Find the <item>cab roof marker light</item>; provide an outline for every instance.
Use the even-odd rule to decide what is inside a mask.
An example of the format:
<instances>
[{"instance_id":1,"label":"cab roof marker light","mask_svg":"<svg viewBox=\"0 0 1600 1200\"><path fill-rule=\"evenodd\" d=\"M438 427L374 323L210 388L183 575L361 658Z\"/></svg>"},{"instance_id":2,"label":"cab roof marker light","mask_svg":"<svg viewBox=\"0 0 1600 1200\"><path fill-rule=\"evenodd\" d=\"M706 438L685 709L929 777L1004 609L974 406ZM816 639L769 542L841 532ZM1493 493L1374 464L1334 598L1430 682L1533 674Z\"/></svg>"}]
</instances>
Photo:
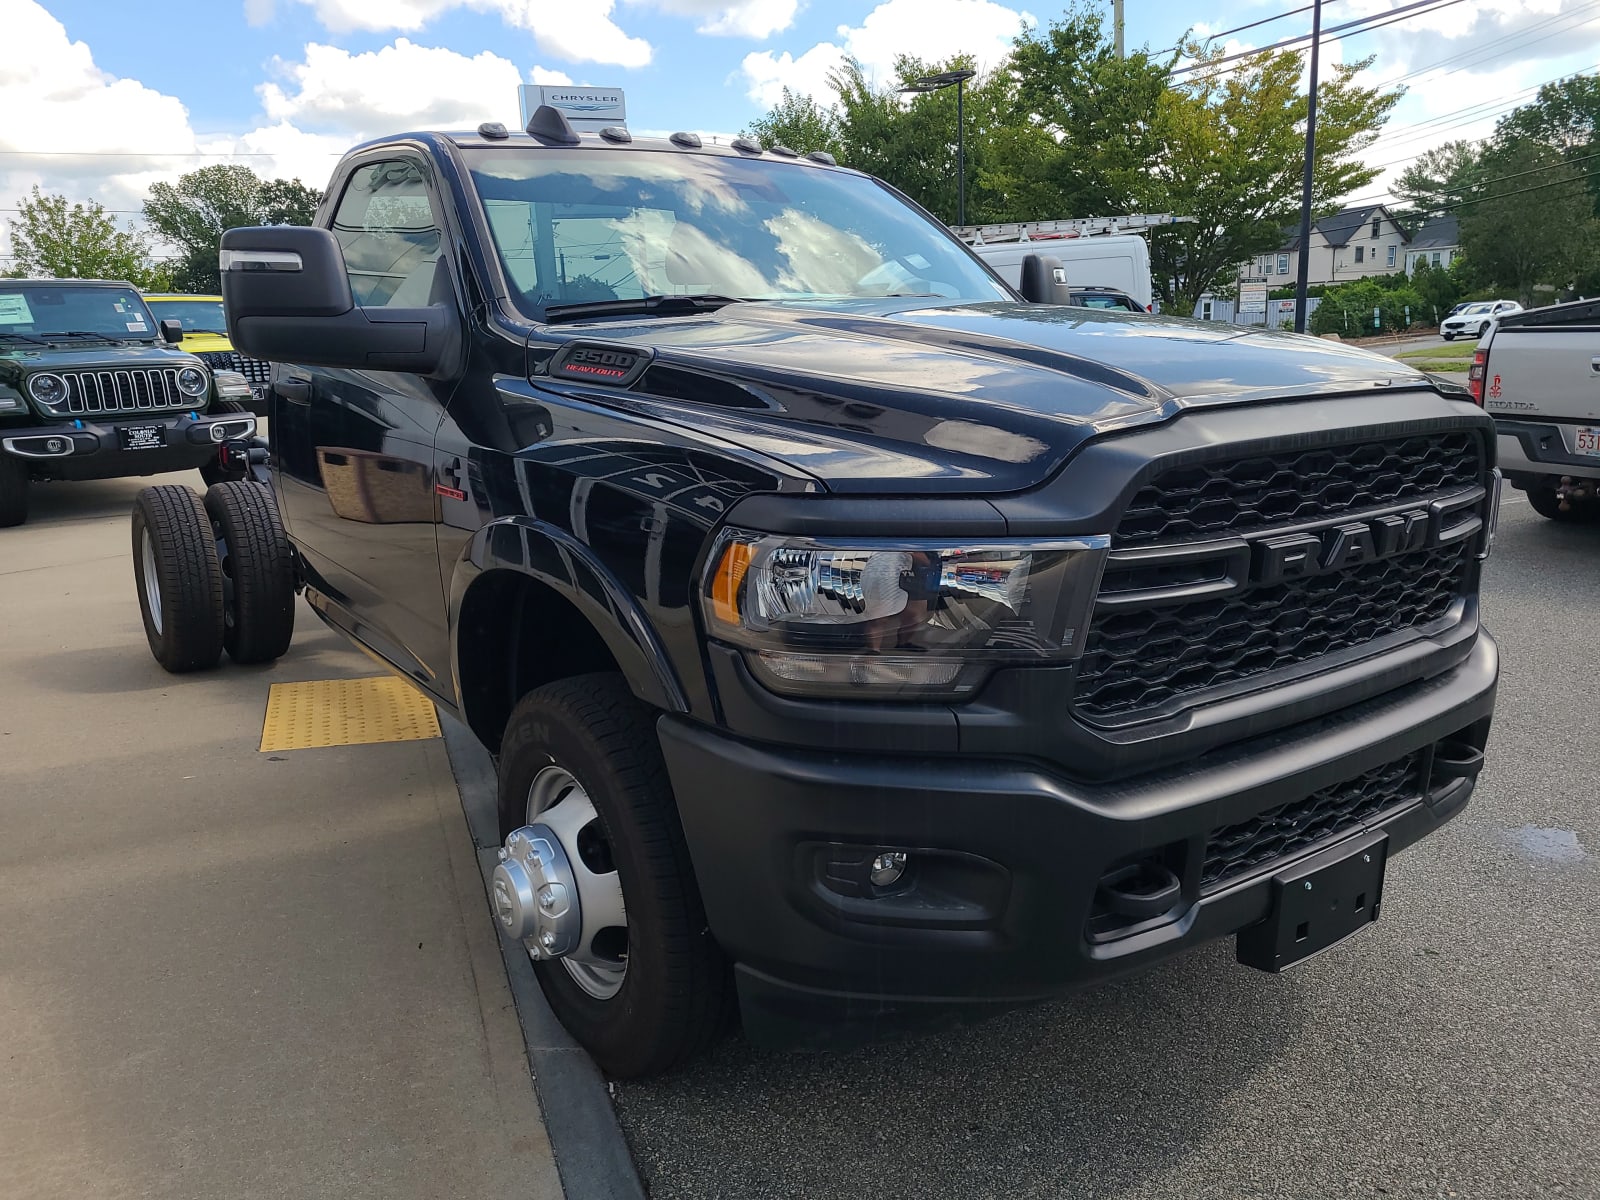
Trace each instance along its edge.
<instances>
[{"instance_id":1,"label":"cab roof marker light","mask_svg":"<svg viewBox=\"0 0 1600 1200\"><path fill-rule=\"evenodd\" d=\"M498 140L508 139L509 134L504 124L499 122L483 122L477 128L478 134L485 139Z\"/></svg>"},{"instance_id":2,"label":"cab roof marker light","mask_svg":"<svg viewBox=\"0 0 1600 1200\"><path fill-rule=\"evenodd\" d=\"M754 139L744 136L733 138L731 144L732 148L743 153L758 155L765 153L762 145Z\"/></svg>"},{"instance_id":3,"label":"cab roof marker light","mask_svg":"<svg viewBox=\"0 0 1600 1200\"><path fill-rule=\"evenodd\" d=\"M824 151L814 151L804 155L808 160L826 165L832 166L837 165L837 159L831 154Z\"/></svg>"},{"instance_id":4,"label":"cab roof marker light","mask_svg":"<svg viewBox=\"0 0 1600 1200\"><path fill-rule=\"evenodd\" d=\"M791 158L795 158L799 157L798 152L785 145L778 144L768 148L771 153L780 157Z\"/></svg>"},{"instance_id":5,"label":"cab roof marker light","mask_svg":"<svg viewBox=\"0 0 1600 1200\"><path fill-rule=\"evenodd\" d=\"M671 134L669 140L674 144L685 148L698 149L702 147L702 140L698 134L691 132L679 131Z\"/></svg>"},{"instance_id":6,"label":"cab roof marker light","mask_svg":"<svg viewBox=\"0 0 1600 1200\"><path fill-rule=\"evenodd\" d=\"M630 131L624 127L618 126L606 126L599 131L599 136L606 141L618 144L624 144L631 143L633 139Z\"/></svg>"}]
</instances>

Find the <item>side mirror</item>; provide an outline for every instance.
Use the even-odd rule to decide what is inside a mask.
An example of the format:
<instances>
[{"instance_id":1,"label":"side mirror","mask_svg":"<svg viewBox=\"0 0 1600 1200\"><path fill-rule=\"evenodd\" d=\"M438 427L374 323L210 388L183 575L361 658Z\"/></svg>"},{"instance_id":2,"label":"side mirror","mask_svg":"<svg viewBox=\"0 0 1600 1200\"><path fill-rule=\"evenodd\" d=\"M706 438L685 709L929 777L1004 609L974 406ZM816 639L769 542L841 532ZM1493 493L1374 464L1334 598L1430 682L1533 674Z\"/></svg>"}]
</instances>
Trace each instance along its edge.
<instances>
[{"instance_id":1,"label":"side mirror","mask_svg":"<svg viewBox=\"0 0 1600 1200\"><path fill-rule=\"evenodd\" d=\"M162 339L169 344L178 345L183 339L184 333L181 320L170 318L159 320L158 327Z\"/></svg>"},{"instance_id":2,"label":"side mirror","mask_svg":"<svg viewBox=\"0 0 1600 1200\"><path fill-rule=\"evenodd\" d=\"M1024 299L1032 303L1057 304L1069 304L1070 296L1066 272L1060 260L1054 256L1030 254L1023 258L1019 290Z\"/></svg>"},{"instance_id":3,"label":"side mirror","mask_svg":"<svg viewBox=\"0 0 1600 1200\"><path fill-rule=\"evenodd\" d=\"M266 361L432 375L460 339L457 312L452 304L437 303L422 307L356 306L339 243L330 231L312 227L272 226L227 229L221 237L219 262L229 337L237 351Z\"/></svg>"}]
</instances>

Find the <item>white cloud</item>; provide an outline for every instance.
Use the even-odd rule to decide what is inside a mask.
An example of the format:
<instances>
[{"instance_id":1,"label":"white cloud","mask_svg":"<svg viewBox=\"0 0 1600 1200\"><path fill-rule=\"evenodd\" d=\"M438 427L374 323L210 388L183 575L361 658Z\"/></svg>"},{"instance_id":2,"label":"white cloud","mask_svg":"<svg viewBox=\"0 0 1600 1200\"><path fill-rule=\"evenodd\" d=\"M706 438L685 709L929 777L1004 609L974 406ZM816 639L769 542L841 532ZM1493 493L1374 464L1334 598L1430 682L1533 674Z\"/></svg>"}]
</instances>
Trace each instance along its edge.
<instances>
[{"instance_id":1,"label":"white cloud","mask_svg":"<svg viewBox=\"0 0 1600 1200\"><path fill-rule=\"evenodd\" d=\"M882 82L892 78L894 59L902 53L929 62L943 61L958 53L973 55L982 70L998 64L1009 54L1014 37L1037 20L1031 13L987 0L882 0L858 26L839 25L836 40L818 43L799 55L763 51L747 55L741 66L750 98L767 107L779 102L783 86L826 102L834 98L826 76L849 56L861 62L869 77Z\"/></svg>"},{"instance_id":2,"label":"white cloud","mask_svg":"<svg viewBox=\"0 0 1600 1200\"><path fill-rule=\"evenodd\" d=\"M289 84L265 83L258 88L267 118L300 126L337 129L353 136L397 131L401 128L469 127L501 115L512 101L523 76L512 62L486 50L470 58L447 49L422 46L403 38L376 51L355 54L335 46L313 43L306 46L302 63L273 63Z\"/></svg>"},{"instance_id":3,"label":"white cloud","mask_svg":"<svg viewBox=\"0 0 1600 1200\"><path fill-rule=\"evenodd\" d=\"M610 18L616 0L400 0L297 0L313 9L319 21L333 33L402 31L412 33L447 12L461 7L498 14L510 26L528 32L544 51L569 60L601 63L629 67L641 67L651 62L652 48L646 40L629 36Z\"/></svg>"},{"instance_id":4,"label":"white cloud","mask_svg":"<svg viewBox=\"0 0 1600 1200\"><path fill-rule=\"evenodd\" d=\"M659 8L674 14L698 19L697 32L710 35L739 36L760 39L766 38L791 26L799 8L799 0L652 0Z\"/></svg>"}]
</instances>

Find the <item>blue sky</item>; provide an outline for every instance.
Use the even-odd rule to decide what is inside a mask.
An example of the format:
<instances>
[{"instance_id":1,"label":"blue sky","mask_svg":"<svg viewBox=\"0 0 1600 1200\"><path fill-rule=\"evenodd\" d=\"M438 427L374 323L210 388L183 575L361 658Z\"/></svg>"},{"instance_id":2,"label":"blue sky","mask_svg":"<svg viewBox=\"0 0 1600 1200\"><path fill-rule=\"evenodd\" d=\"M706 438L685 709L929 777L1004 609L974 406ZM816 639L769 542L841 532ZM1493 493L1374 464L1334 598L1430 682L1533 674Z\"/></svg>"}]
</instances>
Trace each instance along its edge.
<instances>
[{"instance_id":1,"label":"blue sky","mask_svg":"<svg viewBox=\"0 0 1600 1200\"><path fill-rule=\"evenodd\" d=\"M846 51L885 74L896 49L937 58L962 50L995 62L1022 22L1048 22L1063 4L1023 0L212 0L175 6L111 4L104 0L0 0L6 11L7 56L0 79L0 209L33 185L134 210L150 183L209 162L238 159L267 174L297 175L321 187L341 149L359 138L418 126L458 127L486 119L515 120L517 81L583 82L624 87L634 129L737 132L786 85L814 91ZM1498 116L1547 78L1600 66L1600 0L1456 0L1384 29L1327 48L1331 57L1375 54L1377 79L1403 79L1410 89L1371 161L1400 164L1440 140L1487 133ZM1200 6L1168 0L1127 0L1129 46L1168 47L1186 30ZM1210 8L1201 32L1215 32L1298 7L1307 0L1236 0ZM1225 40L1235 49L1305 32L1309 18L1299 14ZM1410 0L1327 0L1327 24L1397 8Z\"/></svg>"}]
</instances>

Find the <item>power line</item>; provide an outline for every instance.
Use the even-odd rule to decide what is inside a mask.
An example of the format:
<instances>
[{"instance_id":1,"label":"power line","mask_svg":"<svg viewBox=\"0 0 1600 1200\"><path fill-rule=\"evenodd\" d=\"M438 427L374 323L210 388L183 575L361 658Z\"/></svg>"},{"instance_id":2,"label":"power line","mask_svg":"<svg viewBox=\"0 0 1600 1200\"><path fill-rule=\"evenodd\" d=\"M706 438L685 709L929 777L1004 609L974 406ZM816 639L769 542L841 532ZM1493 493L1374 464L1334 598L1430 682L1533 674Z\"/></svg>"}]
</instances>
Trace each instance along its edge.
<instances>
[{"instance_id":1,"label":"power line","mask_svg":"<svg viewBox=\"0 0 1600 1200\"><path fill-rule=\"evenodd\" d=\"M1206 35L1201 41L1205 43L1210 43L1229 36L1294 16L1312 11L1316 5L1305 5L1234 28ZM1158 53L1165 53L1182 49L1184 43L1179 43ZM1324 5L1335 2L1335 0L1324 0Z\"/></svg>"},{"instance_id":2,"label":"power line","mask_svg":"<svg viewBox=\"0 0 1600 1200\"><path fill-rule=\"evenodd\" d=\"M1428 15L1464 2L1464 0L1413 0L1413 2L1398 8L1356 19L1330 28L1322 33L1318 44L1341 40L1345 37L1367 32L1420 15ZM1307 33L1261 47L1175 69L1171 74L1175 76L1209 69L1228 63L1299 45L1312 40L1313 34Z\"/></svg>"},{"instance_id":3,"label":"power line","mask_svg":"<svg viewBox=\"0 0 1600 1200\"><path fill-rule=\"evenodd\" d=\"M1600 151L1577 159L1567 160L1506 175L1478 181L1472 185L1472 191L1479 192L1485 188L1533 175L1540 174L1566 166L1570 166L1600 158ZM1386 203L1385 196L1372 196L1345 202L1343 206L1346 210L1362 206ZM1572 179L1556 180L1538 187L1552 187L1567 183L1577 182L1577 178L1587 178L1600 172L1600 167ZM1489 196L1476 196L1471 198L1473 203L1477 200L1497 198ZM1518 195L1524 192L1518 191L1504 195Z\"/></svg>"},{"instance_id":4,"label":"power line","mask_svg":"<svg viewBox=\"0 0 1600 1200\"><path fill-rule=\"evenodd\" d=\"M1429 74L1445 65L1459 62L1463 63L1439 74L1440 79L1503 56L1508 49L1521 50L1579 28L1591 21L1593 17L1585 17L1572 25L1526 41L1522 40L1529 35L1558 22L1565 21L1597 6L1600 0L1588 0L1574 8L1553 15L1531 25L1505 39L1496 41L1488 45L1469 48L1447 56L1427 66L1414 69L1387 82L1390 86ZM1461 62L1470 58L1472 62Z\"/></svg>"}]
</instances>

